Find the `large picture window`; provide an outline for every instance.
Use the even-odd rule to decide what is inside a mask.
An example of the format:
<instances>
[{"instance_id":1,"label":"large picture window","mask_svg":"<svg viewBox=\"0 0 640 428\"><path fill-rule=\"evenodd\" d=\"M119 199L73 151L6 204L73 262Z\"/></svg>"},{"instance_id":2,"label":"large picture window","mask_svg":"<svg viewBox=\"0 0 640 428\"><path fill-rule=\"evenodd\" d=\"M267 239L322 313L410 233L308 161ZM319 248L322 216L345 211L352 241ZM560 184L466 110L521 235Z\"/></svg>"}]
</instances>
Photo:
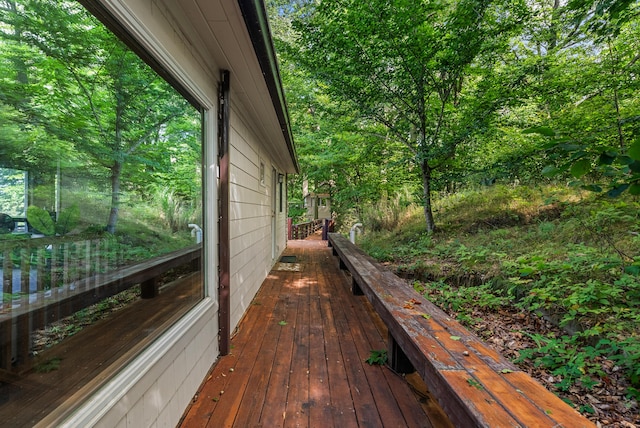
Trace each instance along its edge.
<instances>
[{"instance_id":1,"label":"large picture window","mask_svg":"<svg viewBox=\"0 0 640 428\"><path fill-rule=\"evenodd\" d=\"M202 179L202 113L77 2L66 0L0 0L0 280L0 419L9 426L30 425L42 418L82 388L99 385L204 297L201 270Z\"/></svg>"}]
</instances>

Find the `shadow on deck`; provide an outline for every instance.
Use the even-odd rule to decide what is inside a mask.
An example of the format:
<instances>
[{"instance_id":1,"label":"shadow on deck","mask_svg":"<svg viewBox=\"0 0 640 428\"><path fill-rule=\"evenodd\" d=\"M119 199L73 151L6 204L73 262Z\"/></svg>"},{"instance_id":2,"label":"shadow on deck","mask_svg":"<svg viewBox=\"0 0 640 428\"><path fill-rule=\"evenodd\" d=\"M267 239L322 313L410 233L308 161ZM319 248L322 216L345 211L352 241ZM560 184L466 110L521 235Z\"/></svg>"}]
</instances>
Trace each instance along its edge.
<instances>
[{"instance_id":1,"label":"shadow on deck","mask_svg":"<svg viewBox=\"0 0 640 428\"><path fill-rule=\"evenodd\" d=\"M304 241L290 241L284 254L286 263L278 263L270 273L251 305L232 340L231 354L218 359L183 418L181 427L275 427L280 426L329 427L449 427L450 423L419 377L398 375L385 366L370 365L365 362L372 350L386 349L387 330L364 296L352 296L350 274L341 271L327 244L316 234Z\"/></svg>"}]
</instances>

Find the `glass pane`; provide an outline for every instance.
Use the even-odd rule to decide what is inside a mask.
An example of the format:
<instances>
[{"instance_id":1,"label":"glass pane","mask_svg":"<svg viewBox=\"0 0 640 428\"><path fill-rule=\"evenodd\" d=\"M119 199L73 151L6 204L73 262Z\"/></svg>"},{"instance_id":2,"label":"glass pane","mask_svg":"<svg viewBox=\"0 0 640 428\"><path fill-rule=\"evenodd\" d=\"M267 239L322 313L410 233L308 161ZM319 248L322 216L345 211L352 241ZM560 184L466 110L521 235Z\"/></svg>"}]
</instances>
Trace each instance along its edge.
<instances>
[{"instance_id":1,"label":"glass pane","mask_svg":"<svg viewBox=\"0 0 640 428\"><path fill-rule=\"evenodd\" d=\"M202 182L201 178L202 114L75 1L49 0L5 1L0 9L0 279L0 419L10 426L30 425L55 409L67 397L97 377L104 370L117 371L113 364L124 364L203 298L201 267Z\"/></svg>"}]
</instances>

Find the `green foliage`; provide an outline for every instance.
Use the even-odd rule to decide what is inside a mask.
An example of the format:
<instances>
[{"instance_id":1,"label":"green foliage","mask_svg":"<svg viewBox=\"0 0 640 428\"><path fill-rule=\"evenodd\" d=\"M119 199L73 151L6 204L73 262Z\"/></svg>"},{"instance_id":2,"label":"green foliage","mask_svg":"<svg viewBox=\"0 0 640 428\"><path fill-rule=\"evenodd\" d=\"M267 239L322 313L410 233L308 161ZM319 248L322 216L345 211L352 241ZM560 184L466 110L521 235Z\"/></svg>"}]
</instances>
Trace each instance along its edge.
<instances>
[{"instance_id":1,"label":"green foliage","mask_svg":"<svg viewBox=\"0 0 640 428\"><path fill-rule=\"evenodd\" d=\"M365 361L370 365L385 365L388 359L387 355L387 351L383 349L384 350L372 350L370 351L370 355Z\"/></svg>"},{"instance_id":2,"label":"green foliage","mask_svg":"<svg viewBox=\"0 0 640 428\"><path fill-rule=\"evenodd\" d=\"M362 219L366 225L374 231L386 230L389 231L394 229L399 225L403 214L408 210L413 211L412 197L409 191L405 187L404 191L399 191L392 197L383 196L379 201L373 204L366 204L362 213Z\"/></svg>"},{"instance_id":3,"label":"green foliage","mask_svg":"<svg viewBox=\"0 0 640 428\"><path fill-rule=\"evenodd\" d=\"M80 210L78 205L73 205L60 212L58 219L55 225L55 230L56 234L61 235L68 233L77 227L80 221Z\"/></svg>"},{"instance_id":4,"label":"green foliage","mask_svg":"<svg viewBox=\"0 0 640 428\"><path fill-rule=\"evenodd\" d=\"M492 65L505 63L497 58L508 47L507 40L523 15L523 5L518 2L486 2L471 0L435 3L377 1L367 3L352 1L338 8L333 1L316 2L294 20L293 25L299 36L299 44L288 48L296 53L296 59L317 79L325 83L327 92L351 107L352 115L385 127L387 142L396 141L407 147L407 157L420 172L418 181L422 186L422 197L427 231L435 229L431 207L432 171L439 169L447 170L457 146L468 142L471 136L484 129L491 116L503 102L504 97L494 79L508 79L510 74Z\"/></svg>"},{"instance_id":5,"label":"green foliage","mask_svg":"<svg viewBox=\"0 0 640 428\"><path fill-rule=\"evenodd\" d=\"M1 35L0 70L5 78L0 81L0 115L3 125L0 134L0 151L3 165L28 171L31 183L51 183L44 202L32 201L35 206L52 207L53 175L68 174L75 183L78 177L90 180L90 187L109 188L110 208L101 220L111 233L115 232L125 188L143 195L150 184L170 185L180 197L191 202L199 199L201 154L200 141L200 113L76 1L24 0L6 9L0 18L4 30ZM69 211L71 217L63 219L55 233L66 234L72 229L74 213ZM40 224L46 235L54 234L45 224Z\"/></svg>"},{"instance_id":6,"label":"green foliage","mask_svg":"<svg viewBox=\"0 0 640 428\"><path fill-rule=\"evenodd\" d=\"M537 312L555 320L568 334L557 336L535 336L538 347L524 350L520 356L550 370L561 389L568 389L576 382L587 388L593 387L602 379L603 363L613 362L623 370L630 384L626 394L637 398L640 364L637 330L640 319L640 241L638 233L639 202L629 195L623 195L616 199L598 198L591 193L577 194L570 188L515 188L497 186L476 191L461 192L437 201L440 217L446 226L438 233L424 237L416 232L421 221L419 212L408 216L400 228L390 231L368 232L359 243L370 255L395 264L399 272L414 279L414 288L467 325L472 326L479 321L474 313L475 308L481 307L493 310L508 306L524 311Z\"/></svg>"},{"instance_id":7,"label":"green foliage","mask_svg":"<svg viewBox=\"0 0 640 428\"><path fill-rule=\"evenodd\" d=\"M441 280L439 281L417 282L414 286L421 294L425 294L434 303L440 307L455 314L457 320L466 325L470 326L479 321L473 317L473 310L474 306L492 309L497 309L510 303L510 299L505 291L500 289L494 289L491 284L484 284L477 286L471 285L462 287L449 284Z\"/></svg>"},{"instance_id":8,"label":"green foliage","mask_svg":"<svg viewBox=\"0 0 640 428\"><path fill-rule=\"evenodd\" d=\"M600 383L599 379L605 376L600 359L601 356L611 355L612 351L607 340L601 340L594 346L587 346L583 335L563 336L559 338L534 335L533 338L538 346L534 349L524 349L520 351L520 356L517 361L528 359L534 360L536 366L543 366L550 370L552 374L560 379L556 386L565 392L576 382L580 382L585 388L589 389Z\"/></svg>"},{"instance_id":9,"label":"green foliage","mask_svg":"<svg viewBox=\"0 0 640 428\"><path fill-rule=\"evenodd\" d=\"M50 359L35 366L35 371L39 373L48 373L59 369L62 359L59 357L55 357Z\"/></svg>"},{"instance_id":10,"label":"green foliage","mask_svg":"<svg viewBox=\"0 0 640 428\"><path fill-rule=\"evenodd\" d=\"M572 186L578 187L599 193L608 187L607 196L614 198L619 196L627 190L633 195L640 195L640 136L638 136L630 146L621 150L605 146L596 146L585 144L567 142L566 139L554 139L548 145L548 150L559 153L560 165L549 165L541 172L548 177L556 177L568 173L576 180L571 181Z\"/></svg>"},{"instance_id":11,"label":"green foliage","mask_svg":"<svg viewBox=\"0 0 640 428\"><path fill-rule=\"evenodd\" d=\"M49 213L45 210L39 207L35 206L29 206L27 209L27 219L31 226L41 233L45 235L50 236L55 233L55 225Z\"/></svg>"},{"instance_id":12,"label":"green foliage","mask_svg":"<svg viewBox=\"0 0 640 428\"><path fill-rule=\"evenodd\" d=\"M160 212L163 219L168 228L175 232L181 229L185 229L189 223L199 223L200 219L197 217L201 207L195 203L200 201L190 201L181 196L174 190L168 187L163 187L157 189L151 202L159 205Z\"/></svg>"},{"instance_id":13,"label":"green foliage","mask_svg":"<svg viewBox=\"0 0 640 428\"><path fill-rule=\"evenodd\" d=\"M27 209L27 219L31 226L41 233L47 236L51 236L55 234L59 235L63 235L71 231L77 227L80 221L80 210L77 205L73 205L68 208L60 212L57 222L53 220L51 214L45 210L36 206L29 206Z\"/></svg>"}]
</instances>

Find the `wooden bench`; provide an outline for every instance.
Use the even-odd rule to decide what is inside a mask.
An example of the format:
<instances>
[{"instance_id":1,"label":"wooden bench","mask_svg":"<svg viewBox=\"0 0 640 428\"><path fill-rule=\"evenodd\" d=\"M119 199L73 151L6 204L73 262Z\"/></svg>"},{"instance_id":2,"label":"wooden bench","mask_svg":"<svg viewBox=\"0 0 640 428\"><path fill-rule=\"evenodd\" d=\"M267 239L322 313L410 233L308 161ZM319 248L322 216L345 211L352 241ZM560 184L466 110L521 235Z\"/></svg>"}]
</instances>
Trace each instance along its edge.
<instances>
[{"instance_id":1,"label":"wooden bench","mask_svg":"<svg viewBox=\"0 0 640 428\"><path fill-rule=\"evenodd\" d=\"M592 423L524 372L507 360L460 324L414 290L400 278L390 272L340 234L331 233L328 237L329 244L340 261L340 267L351 272L353 284L352 289L355 294L365 294L389 330L388 363L393 370L403 373L418 372L456 427L594 427Z\"/></svg>"}]
</instances>

